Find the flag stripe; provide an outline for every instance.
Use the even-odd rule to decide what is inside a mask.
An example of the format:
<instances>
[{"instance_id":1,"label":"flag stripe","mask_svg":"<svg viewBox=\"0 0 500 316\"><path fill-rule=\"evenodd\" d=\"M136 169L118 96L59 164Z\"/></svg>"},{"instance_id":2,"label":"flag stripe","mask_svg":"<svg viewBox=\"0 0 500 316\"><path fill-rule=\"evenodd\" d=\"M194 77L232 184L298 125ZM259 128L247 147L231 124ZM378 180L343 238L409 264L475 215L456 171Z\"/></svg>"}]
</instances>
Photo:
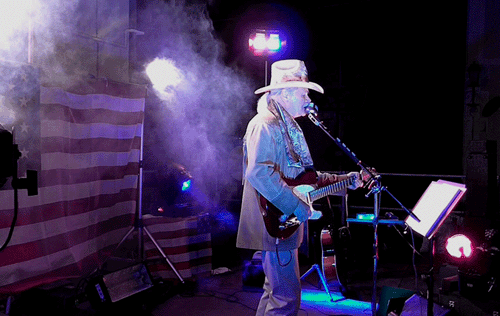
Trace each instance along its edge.
<instances>
[{"instance_id":1,"label":"flag stripe","mask_svg":"<svg viewBox=\"0 0 500 316\"><path fill-rule=\"evenodd\" d=\"M40 101L41 105L58 104L64 105L70 108L83 110L92 109L105 109L114 111L129 112L140 112L144 110L144 95L133 98L127 98L127 96L120 96L105 94L99 94L96 90L92 93L76 94L74 92L64 91L63 89L55 87L42 87L40 94Z\"/></svg>"},{"instance_id":2,"label":"flag stripe","mask_svg":"<svg viewBox=\"0 0 500 316\"><path fill-rule=\"evenodd\" d=\"M122 125L132 125L141 123L143 118L143 112L135 112L129 113L116 111L105 109L76 109L68 107L64 105L56 104L41 104L41 115L47 120L60 120L80 124L97 124L95 123L109 124L121 126Z\"/></svg>"},{"instance_id":3,"label":"flag stripe","mask_svg":"<svg viewBox=\"0 0 500 316\"><path fill-rule=\"evenodd\" d=\"M104 166L93 167L89 168L73 169L68 170L66 169L58 169L46 170L41 173L41 177L42 181L38 184L41 187L51 186L59 184L71 184L84 183L92 181L120 179L130 175L137 175L139 170L139 162L130 163L125 166L112 167Z\"/></svg>"},{"instance_id":4,"label":"flag stripe","mask_svg":"<svg viewBox=\"0 0 500 316\"><path fill-rule=\"evenodd\" d=\"M52 220L66 217L69 211L71 215L80 214L85 214L92 210L97 209L101 211L118 203L130 200L135 200L137 195L137 190L133 189L121 191L115 194L104 194L68 201L63 201L42 205L35 207L20 210L17 221L17 226L30 225L38 223L45 223ZM8 228L11 222L11 216L2 216L0 227L4 228ZM123 212L129 212L133 209L132 205L129 205L129 209Z\"/></svg>"},{"instance_id":5,"label":"flag stripe","mask_svg":"<svg viewBox=\"0 0 500 316\"><path fill-rule=\"evenodd\" d=\"M140 160L140 149L133 149L128 152L119 152L115 153L105 152L95 152L74 154L62 153L46 153L41 156L41 160L44 170L61 169L81 169L83 164L90 166L122 166L137 162Z\"/></svg>"},{"instance_id":6,"label":"flag stripe","mask_svg":"<svg viewBox=\"0 0 500 316\"><path fill-rule=\"evenodd\" d=\"M11 246L6 248L4 255L3 265L10 265L20 261L28 261L38 258L41 251L46 255L51 255L65 250L67 245L78 245L86 242L89 235L93 236L93 238L98 238L108 232L130 226L128 224L134 217L130 214L125 214L109 219L100 221L96 224L90 225L77 229L67 226L67 231L57 235L45 237L43 244L38 241L35 241Z\"/></svg>"},{"instance_id":7,"label":"flag stripe","mask_svg":"<svg viewBox=\"0 0 500 316\"><path fill-rule=\"evenodd\" d=\"M50 121L45 121L41 122L41 130L43 131L44 137L65 137L69 135L74 139L91 138L105 138L126 139L130 139L134 137L141 137L141 131L138 127L139 123L119 126L109 124L101 123L79 124L61 120L52 120Z\"/></svg>"},{"instance_id":8,"label":"flag stripe","mask_svg":"<svg viewBox=\"0 0 500 316\"><path fill-rule=\"evenodd\" d=\"M82 270L81 263L90 254L94 254L102 251L105 249L111 249L115 248L118 241L117 237L125 235L128 229L128 227L113 231L108 231L104 234L95 238L86 241L80 244L70 246L66 250L57 252L52 254L43 255L31 260L19 262L13 265L5 266L0 269L0 285L3 285L20 281L45 273L49 273L62 267L69 267L73 266L77 263L75 267L80 268L72 273L80 274ZM96 267L101 263L93 260L87 264L93 264L90 267L86 265L88 271ZM10 273L3 273L3 270L6 270ZM91 255L93 259L97 257Z\"/></svg>"},{"instance_id":9,"label":"flag stripe","mask_svg":"<svg viewBox=\"0 0 500 316\"><path fill-rule=\"evenodd\" d=\"M135 175L126 176L122 179L117 179L105 181L98 181L68 185L57 185L40 188L38 196L27 196L27 192L23 190L19 192L20 206L20 210L39 207L42 205L49 205L49 207L54 207L59 203L74 201L93 202L98 195L102 195L109 199L122 197L125 194L132 194L137 191L138 177ZM5 203L0 203L0 211L5 210L12 211L14 198L12 189L11 191L5 191L3 202ZM88 204L91 205L100 205L98 204ZM91 198L90 201L85 199ZM131 200L127 198L123 200Z\"/></svg>"},{"instance_id":10,"label":"flag stripe","mask_svg":"<svg viewBox=\"0 0 500 316\"><path fill-rule=\"evenodd\" d=\"M58 235L68 231L70 229L74 230L98 223L100 221L106 221L113 218L117 218L124 215L124 210L130 209L135 207L135 201L125 201L114 205L111 207L99 208L83 213L77 214L73 214L28 225L20 225L15 227L15 232L9 245L12 246L35 241L40 240ZM7 233L7 227L0 231L0 234ZM50 226L50 230L46 229Z\"/></svg>"},{"instance_id":11,"label":"flag stripe","mask_svg":"<svg viewBox=\"0 0 500 316\"><path fill-rule=\"evenodd\" d=\"M42 155L45 153L61 152L66 153L87 153L99 151L116 152L124 152L130 150L141 148L141 139L138 137L133 137L132 142L129 140L111 139L101 138L79 139L74 139L63 137L46 137L41 140L42 151Z\"/></svg>"},{"instance_id":12,"label":"flag stripe","mask_svg":"<svg viewBox=\"0 0 500 316\"><path fill-rule=\"evenodd\" d=\"M103 253L105 253L108 248L113 248L113 246L104 248L99 252L94 252L77 262L61 267L55 267L47 271L40 272L40 271L33 272L31 271L25 272L26 266L21 264L14 269L10 279L5 278L4 280L0 279L0 283L4 281L8 284L0 288L0 294L7 295L15 294L23 292L37 286L47 284L61 280L76 279L81 279L82 267L85 267L83 271L93 269L98 266L99 262L102 262ZM92 271L88 271L89 274ZM87 274L84 271L83 274Z\"/></svg>"}]
</instances>

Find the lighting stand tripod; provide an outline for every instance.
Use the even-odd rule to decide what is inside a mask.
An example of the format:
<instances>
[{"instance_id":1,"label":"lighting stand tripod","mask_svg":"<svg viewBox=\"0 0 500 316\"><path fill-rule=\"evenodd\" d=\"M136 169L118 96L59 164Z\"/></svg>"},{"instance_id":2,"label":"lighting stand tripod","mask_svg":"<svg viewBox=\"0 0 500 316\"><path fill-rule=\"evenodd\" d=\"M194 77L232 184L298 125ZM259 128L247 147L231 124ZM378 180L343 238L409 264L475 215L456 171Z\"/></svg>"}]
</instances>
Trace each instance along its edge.
<instances>
[{"instance_id":1,"label":"lighting stand tripod","mask_svg":"<svg viewBox=\"0 0 500 316\"><path fill-rule=\"evenodd\" d=\"M345 144L341 142L339 138L335 138L330 134L325 126L317 118L317 107L312 103L306 107L307 111L309 112L308 117L312 122L323 130L347 156L353 160L361 169L369 175L369 179L367 181L367 187L371 189L364 197L368 197L373 194L374 196L374 218L372 222L374 229L373 252L373 258L374 262L373 271L373 279L372 300L371 304L372 310L372 315L375 316L377 311L376 296L377 269L378 261L378 224L394 224L394 221L385 221L379 220L380 206L380 196L382 191L386 192L412 217L419 222L421 221L410 211L401 204L387 189L387 188L381 185L381 176L372 172L374 169L369 167L363 163L357 157Z\"/></svg>"},{"instance_id":2,"label":"lighting stand tripod","mask_svg":"<svg viewBox=\"0 0 500 316\"><path fill-rule=\"evenodd\" d=\"M119 243L116 249L118 249L122 244L129 236L133 232L137 229L138 243L138 253L140 261L144 261L144 243L143 234L146 233L146 234L152 242L158 251L176 275L180 282L184 284L185 281L164 252L161 247L152 235L144 224L143 220L142 211L143 182L143 155L144 133L144 122L143 120L141 135L141 139L140 160L139 165L138 188L138 200L137 204L134 224L130 230L126 234Z\"/></svg>"}]
</instances>

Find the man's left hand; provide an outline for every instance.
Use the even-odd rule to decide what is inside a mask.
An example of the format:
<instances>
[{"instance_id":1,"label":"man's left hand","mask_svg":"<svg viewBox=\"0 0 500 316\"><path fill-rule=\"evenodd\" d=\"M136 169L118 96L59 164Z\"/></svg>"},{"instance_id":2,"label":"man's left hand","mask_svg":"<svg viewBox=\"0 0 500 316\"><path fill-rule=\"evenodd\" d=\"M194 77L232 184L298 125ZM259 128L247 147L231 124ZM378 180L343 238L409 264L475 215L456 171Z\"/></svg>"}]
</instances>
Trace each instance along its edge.
<instances>
[{"instance_id":1,"label":"man's left hand","mask_svg":"<svg viewBox=\"0 0 500 316\"><path fill-rule=\"evenodd\" d=\"M363 186L363 181L360 173L358 172L351 172L347 174L348 178L355 177L355 179L352 185L348 186L348 189L350 189L354 190L362 186Z\"/></svg>"}]
</instances>

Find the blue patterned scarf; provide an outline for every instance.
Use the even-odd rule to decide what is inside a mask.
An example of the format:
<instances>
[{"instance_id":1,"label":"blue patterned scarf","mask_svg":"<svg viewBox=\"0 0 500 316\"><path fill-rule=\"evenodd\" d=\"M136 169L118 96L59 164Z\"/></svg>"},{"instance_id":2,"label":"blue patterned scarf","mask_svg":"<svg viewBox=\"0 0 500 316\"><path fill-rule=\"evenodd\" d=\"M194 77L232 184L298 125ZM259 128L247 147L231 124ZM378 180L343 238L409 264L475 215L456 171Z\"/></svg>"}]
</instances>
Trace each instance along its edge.
<instances>
[{"instance_id":1,"label":"blue patterned scarf","mask_svg":"<svg viewBox=\"0 0 500 316\"><path fill-rule=\"evenodd\" d=\"M295 120L283 107L271 98L268 104L268 109L278 120L283 137L285 140L285 144L288 163L289 166L298 167L312 167L313 163L308 146L307 144L302 130Z\"/></svg>"}]
</instances>

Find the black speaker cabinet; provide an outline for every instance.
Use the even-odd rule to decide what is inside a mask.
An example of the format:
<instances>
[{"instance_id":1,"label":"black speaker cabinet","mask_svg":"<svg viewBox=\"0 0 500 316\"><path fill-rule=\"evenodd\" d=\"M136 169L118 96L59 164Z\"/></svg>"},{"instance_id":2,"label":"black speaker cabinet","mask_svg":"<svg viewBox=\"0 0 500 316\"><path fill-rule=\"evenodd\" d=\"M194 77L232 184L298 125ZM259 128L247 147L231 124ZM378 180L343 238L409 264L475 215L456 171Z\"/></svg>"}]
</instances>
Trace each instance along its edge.
<instances>
[{"instance_id":1,"label":"black speaker cabinet","mask_svg":"<svg viewBox=\"0 0 500 316\"><path fill-rule=\"evenodd\" d=\"M466 213L468 217L484 217L491 214L496 211L498 195L496 175L497 165L497 145L496 141L471 141L466 159L466 182L467 192L465 197L466 209Z\"/></svg>"}]
</instances>

